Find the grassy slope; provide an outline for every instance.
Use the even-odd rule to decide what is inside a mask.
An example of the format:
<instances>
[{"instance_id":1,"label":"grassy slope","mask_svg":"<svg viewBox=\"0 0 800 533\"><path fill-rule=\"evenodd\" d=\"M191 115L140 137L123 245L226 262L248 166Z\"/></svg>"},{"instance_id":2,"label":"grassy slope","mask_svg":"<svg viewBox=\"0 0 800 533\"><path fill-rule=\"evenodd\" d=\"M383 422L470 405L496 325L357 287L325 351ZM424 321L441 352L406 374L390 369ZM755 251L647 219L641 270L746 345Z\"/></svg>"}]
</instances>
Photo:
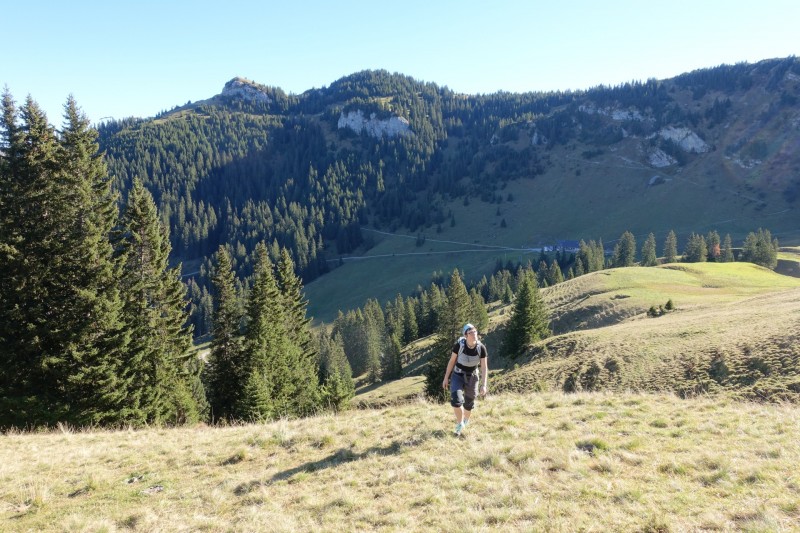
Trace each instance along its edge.
<instances>
[{"instance_id":1,"label":"grassy slope","mask_svg":"<svg viewBox=\"0 0 800 533\"><path fill-rule=\"evenodd\" d=\"M501 344L509 309L495 309L490 315L490 327L484 339L492 355L492 389L522 392L533 390L670 390L688 394L725 391L745 398L800 401L800 279L780 275L749 263L707 264L675 264L652 268L611 269L586 275L544 290L543 295L553 313L554 336L531 347L527 352L512 360L500 360L496 355ZM412 398L424 387L419 377L428 354L426 340L406 348L407 359L413 361L404 380L360 392L357 400L362 404L379 405ZM664 305L670 298L678 309L657 318L648 318L646 312L652 306Z\"/></svg>"},{"instance_id":2,"label":"grassy slope","mask_svg":"<svg viewBox=\"0 0 800 533\"><path fill-rule=\"evenodd\" d=\"M450 407L419 402L385 410L363 410L302 420L223 428L188 428L106 432L59 432L0 436L0 528L4 531L435 531L456 530L549 531L669 531L714 530L789 531L800 521L800 476L796 467L800 459L800 407L741 403L703 398L683 400L667 395L544 394L532 395L497 395L482 402L463 438L453 438Z\"/></svg>"},{"instance_id":3,"label":"grassy slope","mask_svg":"<svg viewBox=\"0 0 800 533\"><path fill-rule=\"evenodd\" d=\"M748 233L761 227L769 229L784 245L800 242L796 206L787 206L778 192L766 190L759 197L749 192L741 169L713 166L718 160L697 159L682 168L653 169L641 163L642 156L639 141L627 140L589 161L580 155L585 146L577 144L557 148L548 153L553 164L544 175L510 182L500 193L505 199L510 192L514 201L500 204L485 204L474 198L466 208L461 200L453 202L446 208L455 214L456 225L442 224L442 234L432 228L422 231L428 239L423 247L415 247L416 235L402 234L392 237L368 231L364 235L377 239L377 245L366 253L371 259L352 261L306 286L310 313L319 321L331 322L338 311L361 307L369 296L383 303L400 293L406 295L419 286L428 287L433 271L451 272L453 268L461 268L469 280L491 273L497 259L517 261L537 260L538 255L525 250L562 239L581 240L602 239L607 246L628 229L635 234L640 248L650 231L655 234L659 252L668 231L673 229L679 236L679 251L683 250L689 232L704 233L715 229L723 236L729 233L738 247ZM649 180L656 174L666 179L661 185L648 187Z\"/></svg>"},{"instance_id":4,"label":"grassy slope","mask_svg":"<svg viewBox=\"0 0 800 533\"><path fill-rule=\"evenodd\" d=\"M460 233L453 231L442 233L426 232L428 239L422 247L416 247L416 237L403 234L392 236L364 232L376 239L376 245L366 253L363 259L348 261L343 265L309 284L304 289L309 302L308 313L317 322L331 323L339 310L345 311L362 307L368 298L377 299L382 305L395 299L398 293L405 296L412 293L419 286L429 289L434 273L439 272L448 278L453 269L459 268L468 280L478 281L482 275L491 275L498 259L502 261L525 261L539 257L524 249L517 240L493 241L488 237L476 237L470 232Z\"/></svg>"},{"instance_id":5,"label":"grassy slope","mask_svg":"<svg viewBox=\"0 0 800 533\"><path fill-rule=\"evenodd\" d=\"M782 248L782 251L778 255L778 263L775 271L782 274L796 277L800 277L800 247L791 247L789 248Z\"/></svg>"},{"instance_id":6,"label":"grassy slope","mask_svg":"<svg viewBox=\"0 0 800 533\"><path fill-rule=\"evenodd\" d=\"M525 390L530 387L550 389L671 390L686 393L725 391L755 399L800 399L800 280L745 263L717 264L668 265L651 269L617 269L595 273L552 288L546 294L554 310L556 331L573 330L536 344L517 361L517 367L497 378L499 389ZM664 304L671 298L678 309L657 318L647 318L645 311L652 305Z\"/></svg>"}]
</instances>

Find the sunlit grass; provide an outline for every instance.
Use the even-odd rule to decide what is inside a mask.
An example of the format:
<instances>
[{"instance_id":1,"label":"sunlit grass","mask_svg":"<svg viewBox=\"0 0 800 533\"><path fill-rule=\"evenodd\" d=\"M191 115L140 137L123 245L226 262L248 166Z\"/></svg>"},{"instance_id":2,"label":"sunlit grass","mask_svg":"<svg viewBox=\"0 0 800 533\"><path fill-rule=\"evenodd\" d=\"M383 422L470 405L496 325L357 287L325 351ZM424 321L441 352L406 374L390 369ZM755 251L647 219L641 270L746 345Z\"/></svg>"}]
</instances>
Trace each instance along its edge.
<instances>
[{"instance_id":1,"label":"sunlit grass","mask_svg":"<svg viewBox=\"0 0 800 533\"><path fill-rule=\"evenodd\" d=\"M795 469L800 457L800 406L756 404L700 398L685 401L671 395L545 394L491 396L480 404L462 438L451 436L452 412L448 406L417 402L385 409L359 410L301 420L218 428L209 427L5 435L0 438L0 528L4 531L184 531L188 530L315 531L394 530L441 531L458 527L469 530L554 531L597 530L791 530L800 518L800 480ZM678 418L686 432L678 439L669 433ZM458 514L452 512L453 501L460 501Z\"/></svg>"}]
</instances>

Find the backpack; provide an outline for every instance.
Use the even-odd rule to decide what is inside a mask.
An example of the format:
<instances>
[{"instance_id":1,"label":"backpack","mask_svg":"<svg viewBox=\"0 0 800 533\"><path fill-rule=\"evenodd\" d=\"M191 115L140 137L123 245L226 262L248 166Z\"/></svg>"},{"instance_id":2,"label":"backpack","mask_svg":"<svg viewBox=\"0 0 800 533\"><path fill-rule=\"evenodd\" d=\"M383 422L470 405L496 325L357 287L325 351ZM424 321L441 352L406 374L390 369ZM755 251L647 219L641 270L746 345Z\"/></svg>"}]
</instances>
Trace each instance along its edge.
<instances>
[{"instance_id":1,"label":"backpack","mask_svg":"<svg viewBox=\"0 0 800 533\"><path fill-rule=\"evenodd\" d=\"M465 364L461 361L462 359L462 355L464 355L464 350L466 346L466 338L462 336L458 340L459 345L459 349L457 359L457 363L461 362L461 364ZM484 348L482 343L478 339L476 346L478 362L474 367L475 369L480 363L480 357L483 352ZM472 365L464 365L467 366L474 366ZM464 357L470 357L469 355Z\"/></svg>"}]
</instances>

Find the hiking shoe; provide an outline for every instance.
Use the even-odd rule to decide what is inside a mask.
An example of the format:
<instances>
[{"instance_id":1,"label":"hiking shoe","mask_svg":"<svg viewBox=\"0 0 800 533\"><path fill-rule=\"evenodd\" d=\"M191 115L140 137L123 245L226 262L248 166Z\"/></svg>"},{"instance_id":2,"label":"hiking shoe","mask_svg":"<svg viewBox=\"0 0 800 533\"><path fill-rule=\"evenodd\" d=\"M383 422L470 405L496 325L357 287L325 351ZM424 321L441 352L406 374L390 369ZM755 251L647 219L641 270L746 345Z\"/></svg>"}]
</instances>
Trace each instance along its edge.
<instances>
[{"instance_id":1,"label":"hiking shoe","mask_svg":"<svg viewBox=\"0 0 800 533\"><path fill-rule=\"evenodd\" d=\"M455 435L458 436L460 435L465 426L466 425L462 422L459 423L455 425Z\"/></svg>"}]
</instances>

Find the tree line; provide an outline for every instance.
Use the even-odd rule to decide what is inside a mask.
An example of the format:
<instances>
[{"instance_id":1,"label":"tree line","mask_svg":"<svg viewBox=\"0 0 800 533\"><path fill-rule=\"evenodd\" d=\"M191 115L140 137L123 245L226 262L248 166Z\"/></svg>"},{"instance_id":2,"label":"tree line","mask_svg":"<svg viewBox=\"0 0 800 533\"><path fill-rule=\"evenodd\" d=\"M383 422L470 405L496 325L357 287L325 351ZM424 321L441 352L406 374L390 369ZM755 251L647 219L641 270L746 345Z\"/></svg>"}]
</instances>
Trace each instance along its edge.
<instances>
[{"instance_id":1,"label":"tree line","mask_svg":"<svg viewBox=\"0 0 800 533\"><path fill-rule=\"evenodd\" d=\"M348 365L328 339L314 339L309 328L301 282L287 247L276 249L274 262L265 243L256 244L244 310L236 297L230 257L222 246L213 275L216 290L212 307L214 337L207 362L192 352L192 325L188 322L187 289L181 278L181 265L170 265L170 234L149 190L136 178L122 199L115 191L97 142L97 134L71 97L66 102L62 127L57 131L31 97L19 108L7 89L3 95L0 122L0 428L50 426L60 422L82 426L106 426L189 423L204 420L250 420L302 415L345 404L352 395Z\"/></svg>"},{"instance_id":2,"label":"tree line","mask_svg":"<svg viewBox=\"0 0 800 533\"><path fill-rule=\"evenodd\" d=\"M272 102L220 97L203 103L175 109L152 120L125 119L101 124L98 139L117 191L127 192L137 178L153 196L163 223L168 227L174 261L201 265L189 288L194 335L201 336L210 333L211 257L222 244L228 248L238 280L252 276L257 242L266 242L271 261L277 261L279 248L288 248L302 281L308 282L336 267L335 259L367 245L360 229L364 224L393 231L405 227L411 232L458 221L444 206L454 198L474 196L493 203L508 201L502 192L509 179L534 179L550 165L549 150L580 135L582 141L599 147L618 141L626 133L647 136L666 123L720 123L730 109L731 99L718 100L702 114L675 103L670 84L651 80L575 92L459 94L449 89L383 70L358 72L300 95L287 95L279 89L255 84ZM753 73L772 76L800 68L795 58L749 65L726 66L698 71L678 78L673 87L718 90L737 86L735 80L751 79ZM357 109L379 117L398 116L408 119L412 135L377 139L337 127L340 114ZM579 111L580 103L649 109L653 120L628 120L610 126L602 122L599 115ZM548 140L542 147L524 143L512 149L506 142L535 132ZM656 135L652 140L679 160L687 155ZM785 197L794 197L790 187Z\"/></svg>"},{"instance_id":3,"label":"tree line","mask_svg":"<svg viewBox=\"0 0 800 533\"><path fill-rule=\"evenodd\" d=\"M205 409L205 396L200 378L200 365L186 355L192 341L191 329L186 327L185 288L180 278L180 266L169 267L170 246L166 227L161 224L151 195L135 180L120 209L96 141L97 134L71 97L66 102L61 130L53 128L38 105L29 97L19 109L7 89L3 94L0 137L0 426L38 426L63 422L80 425L178 423L199 420Z\"/></svg>"}]
</instances>

